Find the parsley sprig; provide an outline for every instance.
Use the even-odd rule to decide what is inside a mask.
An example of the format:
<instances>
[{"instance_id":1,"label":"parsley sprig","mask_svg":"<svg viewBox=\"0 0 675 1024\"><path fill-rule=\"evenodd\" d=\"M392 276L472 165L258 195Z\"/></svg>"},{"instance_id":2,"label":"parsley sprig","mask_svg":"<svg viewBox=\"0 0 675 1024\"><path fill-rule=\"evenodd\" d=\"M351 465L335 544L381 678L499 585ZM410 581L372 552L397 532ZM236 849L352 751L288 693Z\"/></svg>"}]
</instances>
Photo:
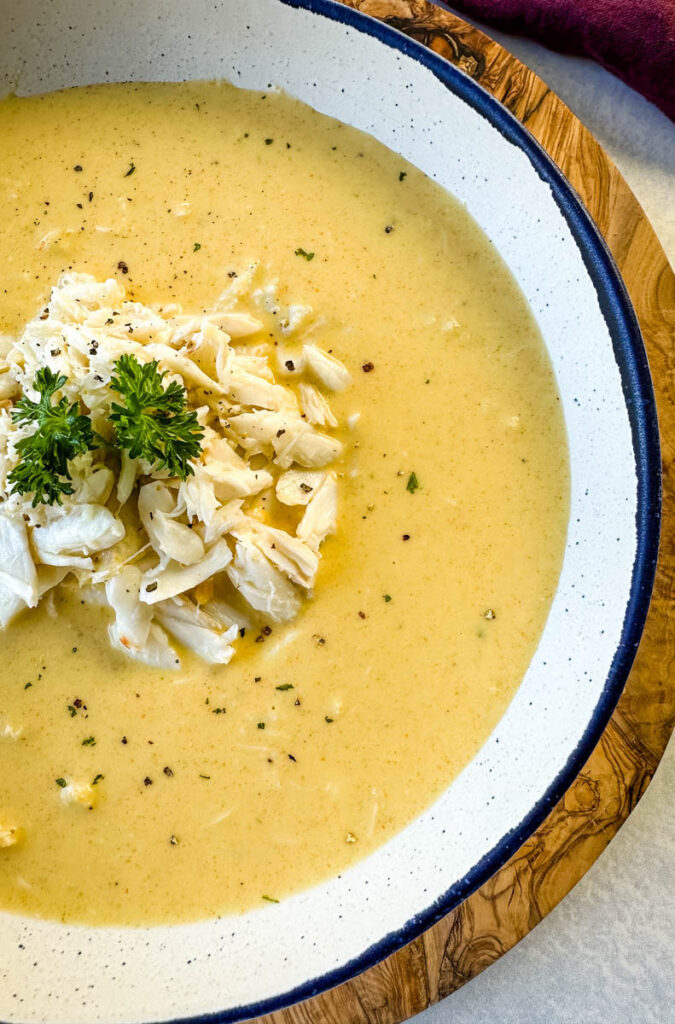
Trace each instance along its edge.
<instances>
[{"instance_id":1,"label":"parsley sprig","mask_svg":"<svg viewBox=\"0 0 675 1024\"><path fill-rule=\"evenodd\" d=\"M198 421L196 412L187 409L185 388L174 380L164 387L163 380L166 374L159 371L157 360L142 364L132 355L123 355L115 363L115 373L110 382L111 388L123 397L124 405L113 402L110 417L116 428L118 446L127 449L131 458L142 458L158 469L167 469L171 475L185 479L195 472L190 462L200 454L204 432Z\"/></svg>"},{"instance_id":2,"label":"parsley sprig","mask_svg":"<svg viewBox=\"0 0 675 1024\"><path fill-rule=\"evenodd\" d=\"M41 397L37 402L24 395L12 411L12 419L19 424L36 424L35 432L17 443L16 450L22 459L9 475L12 493L33 494L32 505L61 503L62 494L73 494L68 463L78 455L96 447L91 421L81 413L77 401L71 405L65 396L52 405L53 396L68 381L65 376L55 374L47 366L37 371L33 387Z\"/></svg>"},{"instance_id":3,"label":"parsley sprig","mask_svg":"<svg viewBox=\"0 0 675 1024\"><path fill-rule=\"evenodd\" d=\"M204 432L198 422L196 412L188 410L186 389L174 381L164 387L163 380L166 374L159 371L157 360L143 365L132 355L124 355L116 361L110 387L121 396L124 404L112 402L110 420L116 425L116 447L127 449L131 457L144 459L157 469L167 469L172 475L185 479L194 472L191 461L199 455ZM33 386L40 396L38 402L26 396L17 402L11 414L15 423L35 425L35 432L17 442L16 450L21 459L8 478L13 493L33 495L32 505L62 503L62 496L73 493L69 463L78 455L97 447L103 440L94 432L90 418L82 413L77 402L70 404L66 395L54 402L54 396L67 382L66 376L56 374L47 366L37 371Z\"/></svg>"}]
</instances>

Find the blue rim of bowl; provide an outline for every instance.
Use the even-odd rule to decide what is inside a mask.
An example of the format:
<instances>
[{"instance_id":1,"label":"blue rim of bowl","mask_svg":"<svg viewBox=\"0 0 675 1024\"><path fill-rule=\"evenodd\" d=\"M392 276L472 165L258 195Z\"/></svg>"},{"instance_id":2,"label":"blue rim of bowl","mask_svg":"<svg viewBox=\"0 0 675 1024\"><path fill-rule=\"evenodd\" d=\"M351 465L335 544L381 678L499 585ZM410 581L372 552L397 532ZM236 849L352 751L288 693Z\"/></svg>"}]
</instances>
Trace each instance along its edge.
<instances>
[{"instance_id":1,"label":"blue rim of bowl","mask_svg":"<svg viewBox=\"0 0 675 1024\"><path fill-rule=\"evenodd\" d=\"M658 555L661 507L661 466L657 411L647 357L638 321L616 264L594 222L565 176L530 132L501 103L457 67L394 28L333 0L278 0L282 4L322 16L362 32L423 65L448 89L469 104L508 140L524 152L542 180L550 185L552 194L573 235L594 286L611 337L631 427L637 477L637 548L622 633L601 696L583 736L562 770L520 824L508 833L462 878L429 907L343 965L282 994L245 1006L175 1019L166 1024L232 1024L287 1008L350 980L406 945L450 912L495 874L535 831L571 785L598 742L624 689L642 634L650 602Z\"/></svg>"},{"instance_id":2,"label":"blue rim of bowl","mask_svg":"<svg viewBox=\"0 0 675 1024\"><path fill-rule=\"evenodd\" d=\"M243 1006L187 1017L174 1018L165 1024L233 1024L287 1008L350 980L400 949L455 908L501 868L538 827L561 798L591 754L605 728L624 687L638 647L650 603L658 555L661 503L661 460L656 406L647 357L637 319L618 269L594 222L562 172L532 135L498 100L449 62L396 29L333 0L277 0L284 5L317 14L364 33L421 64L446 87L484 117L501 134L525 153L541 179L549 184L555 200L574 237L595 290L609 330L618 366L631 428L638 484L636 521L637 548L622 634L601 696L583 736L560 773L524 819L492 848L472 869L429 907L340 967L277 996Z\"/></svg>"},{"instance_id":3,"label":"blue rim of bowl","mask_svg":"<svg viewBox=\"0 0 675 1024\"><path fill-rule=\"evenodd\" d=\"M429 907L343 965L282 994L245 1006L173 1020L167 1024L230 1024L282 1010L350 980L406 945L451 911L489 879L533 833L571 785L598 742L625 686L642 634L650 602L658 556L661 502L661 466L657 411L646 352L636 316L616 264L594 222L562 172L528 130L500 102L454 65L392 27L332 0L279 0L282 4L323 16L364 33L423 65L448 89L469 104L508 140L524 152L542 180L547 182L580 250L587 271L593 283L611 337L631 427L638 484L636 521L637 549L621 637L600 698L585 733L563 769L519 825L508 833L462 878Z\"/></svg>"},{"instance_id":4,"label":"blue rim of bowl","mask_svg":"<svg viewBox=\"0 0 675 1024\"><path fill-rule=\"evenodd\" d=\"M333 0L278 0L282 4L322 15L369 36L419 62L441 83L466 102L527 156L540 177L550 185L554 200L572 232L595 290L614 347L631 428L637 478L637 548L621 639L590 722L573 754L529 814L442 896L396 931L391 932L342 966L283 993L245 1006L191 1017L176 1018L166 1024L231 1024L283 1010L362 974L427 930L483 885L536 830L575 779L593 751L624 689L642 635L657 566L661 518L661 454L656 400L652 388L647 357L636 316L618 268L594 222L570 183L533 135L495 97L445 59L394 28Z\"/></svg>"}]
</instances>

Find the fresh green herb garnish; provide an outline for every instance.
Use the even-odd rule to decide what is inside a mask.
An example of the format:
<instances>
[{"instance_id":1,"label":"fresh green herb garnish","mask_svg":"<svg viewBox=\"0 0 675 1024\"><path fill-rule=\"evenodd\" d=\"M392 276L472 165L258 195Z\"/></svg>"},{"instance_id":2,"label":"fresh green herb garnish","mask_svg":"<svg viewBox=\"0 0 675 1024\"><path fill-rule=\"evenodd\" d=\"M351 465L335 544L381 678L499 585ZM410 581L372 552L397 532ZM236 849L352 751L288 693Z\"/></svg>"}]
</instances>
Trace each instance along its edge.
<instances>
[{"instance_id":1,"label":"fresh green herb garnish","mask_svg":"<svg viewBox=\"0 0 675 1024\"><path fill-rule=\"evenodd\" d=\"M35 432L17 443L16 450L22 459L7 477L14 493L33 494L32 505L61 503L61 495L73 493L68 463L77 456L96 447L90 419L80 413L78 403L70 404L65 396L52 405L52 397L68 381L65 376L54 374L47 366L37 371L33 386L40 396L38 403L25 396L17 402L12 412L13 422L24 425L36 424Z\"/></svg>"},{"instance_id":2,"label":"fresh green herb garnish","mask_svg":"<svg viewBox=\"0 0 675 1024\"><path fill-rule=\"evenodd\" d=\"M315 252L309 252L304 249L300 247L295 250L295 255L303 257L306 261L310 261L314 258Z\"/></svg>"},{"instance_id":3,"label":"fresh green herb garnish","mask_svg":"<svg viewBox=\"0 0 675 1024\"><path fill-rule=\"evenodd\" d=\"M293 684L287 683L279 685L274 688L279 691L286 691L294 689L294 688Z\"/></svg>"},{"instance_id":4,"label":"fresh green herb garnish","mask_svg":"<svg viewBox=\"0 0 675 1024\"><path fill-rule=\"evenodd\" d=\"M196 412L187 410L185 388L174 380L164 389L163 380L165 373L159 372L157 360L142 365L133 355L123 355L115 363L116 376L111 377L110 386L123 397L126 405L112 404L110 418L116 425L118 445L128 450L131 457L144 459L158 469L165 469L184 480L194 472L191 461L199 455L204 432L198 421Z\"/></svg>"},{"instance_id":5,"label":"fresh green herb garnish","mask_svg":"<svg viewBox=\"0 0 675 1024\"><path fill-rule=\"evenodd\" d=\"M86 746L96 746L96 740L94 736L90 736L83 740L81 745Z\"/></svg>"},{"instance_id":6,"label":"fresh green herb garnish","mask_svg":"<svg viewBox=\"0 0 675 1024\"><path fill-rule=\"evenodd\" d=\"M65 778L56 778L55 783L61 788L65 788L67 784Z\"/></svg>"},{"instance_id":7,"label":"fresh green herb garnish","mask_svg":"<svg viewBox=\"0 0 675 1024\"><path fill-rule=\"evenodd\" d=\"M409 477L407 483L406 488L408 492L413 493L419 488L419 484L418 479L415 472L412 472Z\"/></svg>"}]
</instances>

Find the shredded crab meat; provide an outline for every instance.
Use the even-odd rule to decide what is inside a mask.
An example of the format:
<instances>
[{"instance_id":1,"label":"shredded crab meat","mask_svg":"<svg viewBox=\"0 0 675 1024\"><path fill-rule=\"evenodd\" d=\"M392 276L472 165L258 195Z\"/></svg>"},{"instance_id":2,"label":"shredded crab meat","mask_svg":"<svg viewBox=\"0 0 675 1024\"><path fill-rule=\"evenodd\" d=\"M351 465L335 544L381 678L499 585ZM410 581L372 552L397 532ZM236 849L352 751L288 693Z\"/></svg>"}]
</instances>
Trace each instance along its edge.
<instances>
[{"instance_id":1,"label":"shredded crab meat","mask_svg":"<svg viewBox=\"0 0 675 1024\"><path fill-rule=\"evenodd\" d=\"M0 740L5 740L16 741L23 735L23 727L14 727L8 722L0 722Z\"/></svg>"},{"instance_id":2,"label":"shredded crab meat","mask_svg":"<svg viewBox=\"0 0 675 1024\"><path fill-rule=\"evenodd\" d=\"M307 341L312 308L299 303L283 307L274 281L267 280L256 263L232 279L212 311L191 315L174 304L163 308L127 300L123 284L78 273L62 274L49 301L18 337L0 336L0 618L1 629L60 587L75 589L81 602L109 608L108 637L113 648L146 665L168 670L181 667L180 649L189 650L209 664L228 664L249 627L292 620L315 589L323 540L336 530L338 505L337 462L343 455L339 423L324 392L338 393L350 385L350 372L333 354ZM204 433L200 451L184 480L115 448L110 406L120 398L110 386L117 360L125 354L144 364L156 360L166 385L177 382ZM67 379L54 396L78 405L104 443L68 463L71 493L62 493L60 505L33 504L31 494L12 493L9 476L21 461L19 443L34 432L36 425L14 422L11 407L24 395L36 401L35 374L45 367ZM60 793L65 802L90 805L97 795L89 784L68 780ZM0 842L11 843L10 832L0 826Z\"/></svg>"},{"instance_id":3,"label":"shredded crab meat","mask_svg":"<svg viewBox=\"0 0 675 1024\"><path fill-rule=\"evenodd\" d=\"M95 806L97 798L97 790L93 785L82 780L63 780L67 783L61 787L60 796L63 803L81 806L91 808Z\"/></svg>"},{"instance_id":4,"label":"shredded crab meat","mask_svg":"<svg viewBox=\"0 0 675 1024\"><path fill-rule=\"evenodd\" d=\"M21 837L21 830L16 826L6 823L0 820L0 849L12 847L18 843Z\"/></svg>"},{"instance_id":5,"label":"shredded crab meat","mask_svg":"<svg viewBox=\"0 0 675 1024\"><path fill-rule=\"evenodd\" d=\"M304 506L308 504L314 494L325 478L325 473L321 471L300 470L287 470L277 478L275 490L277 499L283 504L290 506Z\"/></svg>"}]
</instances>

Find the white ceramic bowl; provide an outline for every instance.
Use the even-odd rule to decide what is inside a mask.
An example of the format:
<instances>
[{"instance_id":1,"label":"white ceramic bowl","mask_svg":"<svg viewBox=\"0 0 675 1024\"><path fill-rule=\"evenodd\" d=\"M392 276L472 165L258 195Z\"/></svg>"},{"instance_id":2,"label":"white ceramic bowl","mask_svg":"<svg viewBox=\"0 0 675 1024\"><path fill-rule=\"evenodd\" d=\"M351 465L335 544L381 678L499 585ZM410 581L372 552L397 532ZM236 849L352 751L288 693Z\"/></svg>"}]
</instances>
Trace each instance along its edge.
<instances>
[{"instance_id":1,"label":"white ceramic bowl","mask_svg":"<svg viewBox=\"0 0 675 1024\"><path fill-rule=\"evenodd\" d=\"M408 159L459 197L500 251L534 311L552 359L565 413L571 455L572 501L566 553L558 590L535 657L508 711L480 752L437 802L388 844L346 873L280 904L233 917L180 926L135 929L72 927L0 914L0 1020L57 1022L236 1021L291 1003L346 979L402 945L459 902L498 868L535 828L564 791L596 743L626 680L645 618L657 555L659 508L659 451L654 399L638 327L617 271L586 213L555 166L516 120L468 77L395 31L327 0L115 0L1 0L0 73L5 87L25 94L102 81L225 78L245 87L280 86L319 110L365 130Z\"/></svg>"}]
</instances>

